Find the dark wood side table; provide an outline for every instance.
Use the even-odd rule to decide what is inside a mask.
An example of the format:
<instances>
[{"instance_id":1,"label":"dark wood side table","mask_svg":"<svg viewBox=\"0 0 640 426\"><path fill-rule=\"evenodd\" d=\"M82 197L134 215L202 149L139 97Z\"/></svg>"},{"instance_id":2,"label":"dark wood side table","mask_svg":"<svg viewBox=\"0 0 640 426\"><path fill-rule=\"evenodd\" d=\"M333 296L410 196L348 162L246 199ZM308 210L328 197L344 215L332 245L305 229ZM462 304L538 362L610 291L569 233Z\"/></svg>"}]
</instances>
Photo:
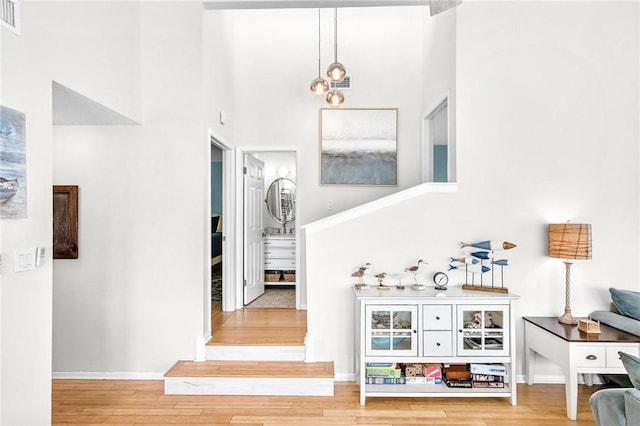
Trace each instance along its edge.
<instances>
[{"instance_id":1,"label":"dark wood side table","mask_svg":"<svg viewBox=\"0 0 640 426\"><path fill-rule=\"evenodd\" d=\"M533 385L536 353L554 362L562 367L565 375L565 388L568 419L575 420L577 415L577 377L578 373L589 374L622 374L626 372L619 358L618 351L630 353L637 356L640 351L640 337L621 331L601 323L601 334L589 334L582 332L575 326L559 323L556 317L523 317L525 328L525 370L526 380L529 385Z\"/></svg>"}]
</instances>

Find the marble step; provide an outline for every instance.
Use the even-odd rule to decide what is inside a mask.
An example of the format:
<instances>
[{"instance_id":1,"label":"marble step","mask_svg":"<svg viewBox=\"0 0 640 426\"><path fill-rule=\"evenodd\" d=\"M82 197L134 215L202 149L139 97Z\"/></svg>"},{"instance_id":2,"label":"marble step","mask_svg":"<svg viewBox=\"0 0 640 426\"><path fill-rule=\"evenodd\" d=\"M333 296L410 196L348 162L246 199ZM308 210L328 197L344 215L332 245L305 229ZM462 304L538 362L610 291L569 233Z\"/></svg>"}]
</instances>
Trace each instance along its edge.
<instances>
[{"instance_id":1,"label":"marble step","mask_svg":"<svg viewBox=\"0 0 640 426\"><path fill-rule=\"evenodd\" d=\"M300 361L206 361L202 362L186 361L178 361L164 376L165 394L190 395L223 395L318 396L333 396L334 371L332 362L307 363Z\"/></svg>"}]
</instances>

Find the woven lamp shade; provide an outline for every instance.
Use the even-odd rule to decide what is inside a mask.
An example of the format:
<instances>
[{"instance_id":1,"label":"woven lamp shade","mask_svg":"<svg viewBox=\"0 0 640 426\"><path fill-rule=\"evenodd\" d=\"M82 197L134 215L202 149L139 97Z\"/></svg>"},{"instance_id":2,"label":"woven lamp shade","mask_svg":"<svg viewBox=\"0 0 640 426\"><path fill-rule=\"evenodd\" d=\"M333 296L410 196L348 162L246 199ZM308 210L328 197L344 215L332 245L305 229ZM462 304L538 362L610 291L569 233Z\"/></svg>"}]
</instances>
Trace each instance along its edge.
<instances>
[{"instance_id":1,"label":"woven lamp shade","mask_svg":"<svg viewBox=\"0 0 640 426\"><path fill-rule=\"evenodd\" d=\"M564 223L562 224L549 224L548 229L548 255L553 258L586 260L592 258L592 239L591 224Z\"/></svg>"}]
</instances>

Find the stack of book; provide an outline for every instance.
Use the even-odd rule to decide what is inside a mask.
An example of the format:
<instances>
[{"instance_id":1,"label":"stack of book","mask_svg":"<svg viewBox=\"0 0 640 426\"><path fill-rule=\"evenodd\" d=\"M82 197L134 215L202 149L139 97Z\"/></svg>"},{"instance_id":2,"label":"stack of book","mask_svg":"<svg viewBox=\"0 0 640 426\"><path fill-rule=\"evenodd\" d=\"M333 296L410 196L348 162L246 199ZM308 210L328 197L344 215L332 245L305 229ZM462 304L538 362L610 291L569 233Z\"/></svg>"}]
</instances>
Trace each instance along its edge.
<instances>
[{"instance_id":1,"label":"stack of book","mask_svg":"<svg viewBox=\"0 0 640 426\"><path fill-rule=\"evenodd\" d=\"M475 364L473 363L468 366L471 374L472 387L477 388L504 388L504 379L506 375L506 367L501 364Z\"/></svg>"},{"instance_id":2,"label":"stack of book","mask_svg":"<svg viewBox=\"0 0 640 426\"><path fill-rule=\"evenodd\" d=\"M405 378L402 377L401 370L395 363L377 363L373 362L371 363L367 363L365 369L365 384L405 384Z\"/></svg>"}]
</instances>

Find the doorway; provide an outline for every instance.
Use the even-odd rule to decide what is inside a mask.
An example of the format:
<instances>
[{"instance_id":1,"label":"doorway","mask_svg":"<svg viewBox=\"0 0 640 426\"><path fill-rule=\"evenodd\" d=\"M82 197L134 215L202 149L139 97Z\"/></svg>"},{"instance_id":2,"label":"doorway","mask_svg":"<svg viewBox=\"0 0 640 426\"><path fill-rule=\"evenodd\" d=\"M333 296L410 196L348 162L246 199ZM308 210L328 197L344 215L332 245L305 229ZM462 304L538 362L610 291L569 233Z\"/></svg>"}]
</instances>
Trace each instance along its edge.
<instances>
[{"instance_id":1,"label":"doorway","mask_svg":"<svg viewBox=\"0 0 640 426\"><path fill-rule=\"evenodd\" d=\"M223 244L222 281L222 304L214 308L210 299L206 299L209 305L207 319L208 327L212 332L213 338L210 342L211 346L229 344L220 333L220 327L223 322L239 327L255 327L252 318L259 314L261 323L272 322L271 315L278 324L283 315L292 315L292 319L285 321L287 325L283 330L306 329L306 311L302 310L303 279L299 271L301 255L298 249L294 256L294 267L285 270L290 272L295 269L295 282L292 278L292 273L287 274L290 281L285 281L284 274L280 275L278 282L268 282L266 292L279 286L283 286L295 292L295 306L289 308L290 314L285 313L283 309L274 309L267 307L244 306L244 279L243 210L244 206L243 187L243 158L245 154L251 154L262 158L265 163L265 185L270 185L275 176L285 173L283 166L288 169L288 176L298 183L297 169L298 153L296 147L234 147L227 150L223 147L222 167L223 171L223 234L226 238ZM285 225L288 233L291 228L295 245L299 247L298 224L296 220ZM285 228L268 217L263 219L266 230L277 234L277 228ZM295 218L299 217L300 196L296 193ZM271 344L288 344L275 339ZM247 333L233 333L237 336ZM283 336L277 339L287 338Z\"/></svg>"},{"instance_id":2,"label":"doorway","mask_svg":"<svg viewBox=\"0 0 640 426\"><path fill-rule=\"evenodd\" d=\"M297 308L296 295L299 279L296 214L298 204L296 186L296 151L278 151L244 151L243 156L243 237L243 275L244 279L243 304L246 308L263 307Z\"/></svg>"}]
</instances>

